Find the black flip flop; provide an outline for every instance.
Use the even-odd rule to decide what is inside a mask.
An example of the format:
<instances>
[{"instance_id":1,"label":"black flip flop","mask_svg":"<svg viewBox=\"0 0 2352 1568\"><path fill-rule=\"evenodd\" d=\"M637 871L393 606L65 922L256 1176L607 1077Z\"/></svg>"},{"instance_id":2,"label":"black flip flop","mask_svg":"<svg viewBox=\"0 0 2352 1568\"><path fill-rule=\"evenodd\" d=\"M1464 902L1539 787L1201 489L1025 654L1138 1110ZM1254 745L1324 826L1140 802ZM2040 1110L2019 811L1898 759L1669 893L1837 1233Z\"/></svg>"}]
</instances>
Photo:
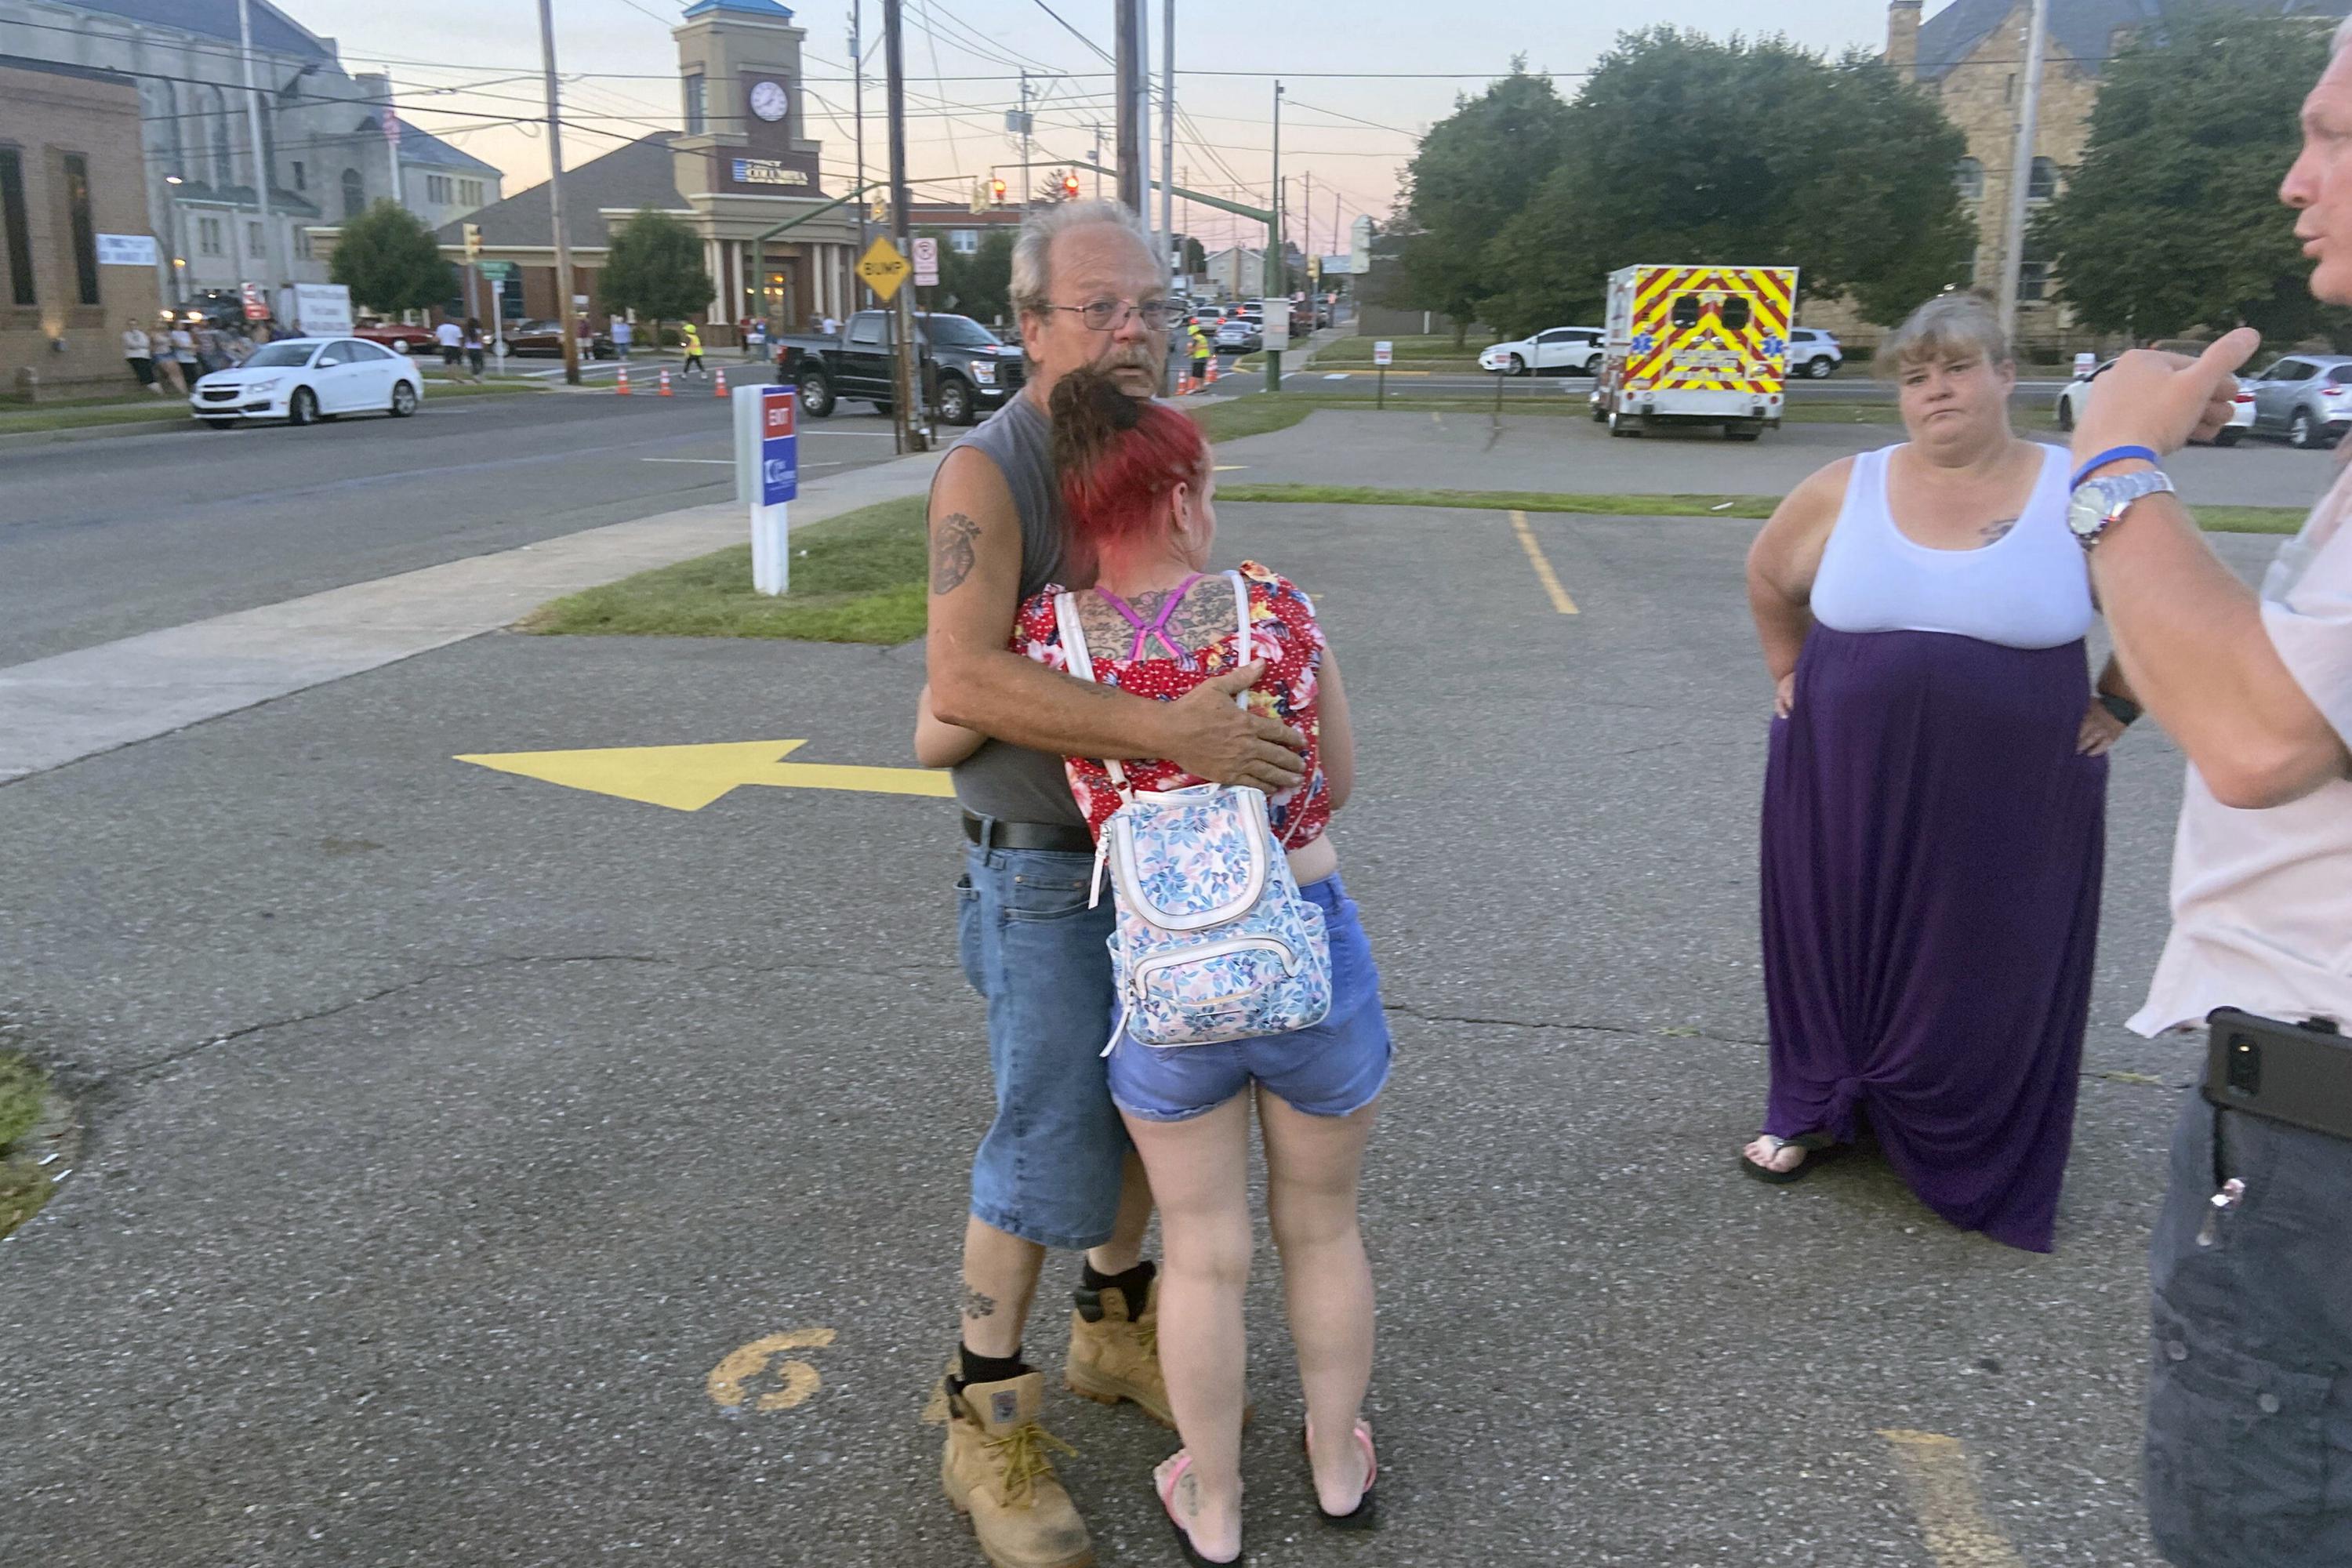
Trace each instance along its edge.
<instances>
[{"instance_id":1,"label":"black flip flop","mask_svg":"<svg viewBox=\"0 0 2352 1568\"><path fill-rule=\"evenodd\" d=\"M1802 1178L1815 1167L1838 1152L1842 1146L1825 1133L1815 1132L1787 1139L1779 1139L1770 1134L1759 1133L1759 1137L1771 1140L1776 1143L1775 1153L1781 1148L1796 1148L1805 1152L1807 1157L1795 1167L1783 1171L1760 1165L1748 1157L1744 1150L1738 1156L1739 1165L1748 1175L1765 1184L1778 1185L1791 1184Z\"/></svg>"}]
</instances>

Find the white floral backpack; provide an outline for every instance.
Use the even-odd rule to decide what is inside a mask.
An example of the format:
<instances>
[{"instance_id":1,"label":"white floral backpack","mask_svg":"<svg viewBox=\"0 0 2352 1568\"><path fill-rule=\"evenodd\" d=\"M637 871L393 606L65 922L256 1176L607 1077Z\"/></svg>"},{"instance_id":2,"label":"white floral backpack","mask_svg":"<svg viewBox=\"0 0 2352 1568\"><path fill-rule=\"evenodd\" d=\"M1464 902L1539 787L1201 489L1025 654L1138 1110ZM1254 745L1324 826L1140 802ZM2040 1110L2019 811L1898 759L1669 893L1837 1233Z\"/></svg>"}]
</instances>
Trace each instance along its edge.
<instances>
[{"instance_id":1,"label":"white floral backpack","mask_svg":"<svg viewBox=\"0 0 2352 1568\"><path fill-rule=\"evenodd\" d=\"M1123 1021L1102 1054L1115 1047L1122 1033L1155 1048L1201 1045L1295 1031L1322 1022L1331 1004L1331 965L1322 910L1301 895L1270 826L1266 795L1255 788L1202 784L1164 793L1132 789L1118 759L1104 763L1123 801L1103 828L1097 847L1093 899L1098 900L1106 868L1112 883L1118 921L1108 943ZM1097 679L1072 593L1055 599L1059 639L1069 673L1089 682ZM1240 628L1239 664L1252 658L1247 585L1236 571L1229 574Z\"/></svg>"}]
</instances>

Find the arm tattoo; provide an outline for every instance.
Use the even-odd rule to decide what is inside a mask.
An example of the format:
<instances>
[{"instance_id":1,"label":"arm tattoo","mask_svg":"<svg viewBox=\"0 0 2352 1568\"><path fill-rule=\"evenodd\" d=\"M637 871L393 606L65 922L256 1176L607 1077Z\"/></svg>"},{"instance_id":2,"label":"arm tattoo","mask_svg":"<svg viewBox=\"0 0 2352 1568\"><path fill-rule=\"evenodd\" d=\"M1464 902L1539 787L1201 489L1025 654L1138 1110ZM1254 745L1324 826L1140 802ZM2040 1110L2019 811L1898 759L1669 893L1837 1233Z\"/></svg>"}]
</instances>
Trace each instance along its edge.
<instances>
[{"instance_id":1,"label":"arm tattoo","mask_svg":"<svg viewBox=\"0 0 2352 1568\"><path fill-rule=\"evenodd\" d=\"M981 528L967 515L957 511L940 521L931 530L930 591L940 595L952 592L965 581L977 563L975 542Z\"/></svg>"},{"instance_id":2,"label":"arm tattoo","mask_svg":"<svg viewBox=\"0 0 2352 1568\"><path fill-rule=\"evenodd\" d=\"M967 1285L961 1309L964 1316L973 1318L983 1318L993 1315L997 1303L992 1298Z\"/></svg>"},{"instance_id":3,"label":"arm tattoo","mask_svg":"<svg viewBox=\"0 0 2352 1568\"><path fill-rule=\"evenodd\" d=\"M1981 539L1988 544L1999 541L2013 529L2019 519L2010 518L1992 521L1983 526L1979 531Z\"/></svg>"}]
</instances>

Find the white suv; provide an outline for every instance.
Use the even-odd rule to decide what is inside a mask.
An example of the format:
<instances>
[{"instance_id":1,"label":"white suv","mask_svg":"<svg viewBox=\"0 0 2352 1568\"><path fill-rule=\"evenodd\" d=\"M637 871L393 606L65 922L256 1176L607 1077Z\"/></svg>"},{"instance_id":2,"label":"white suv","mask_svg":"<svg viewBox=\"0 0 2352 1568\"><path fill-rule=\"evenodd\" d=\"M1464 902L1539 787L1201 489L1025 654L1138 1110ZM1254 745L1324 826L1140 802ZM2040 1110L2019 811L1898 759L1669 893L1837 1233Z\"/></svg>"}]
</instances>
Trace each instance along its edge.
<instances>
[{"instance_id":1,"label":"white suv","mask_svg":"<svg viewBox=\"0 0 2352 1568\"><path fill-rule=\"evenodd\" d=\"M1825 331L1800 327L1790 330L1786 368L1790 376L1803 375L1817 379L1830 377L1843 363L1843 348L1832 334Z\"/></svg>"},{"instance_id":2,"label":"white suv","mask_svg":"<svg viewBox=\"0 0 2352 1568\"><path fill-rule=\"evenodd\" d=\"M1543 374L1595 375L1605 355L1603 331L1597 328L1566 327L1548 330L1527 339L1496 344L1483 351L1478 360L1481 369L1515 375Z\"/></svg>"}]
</instances>

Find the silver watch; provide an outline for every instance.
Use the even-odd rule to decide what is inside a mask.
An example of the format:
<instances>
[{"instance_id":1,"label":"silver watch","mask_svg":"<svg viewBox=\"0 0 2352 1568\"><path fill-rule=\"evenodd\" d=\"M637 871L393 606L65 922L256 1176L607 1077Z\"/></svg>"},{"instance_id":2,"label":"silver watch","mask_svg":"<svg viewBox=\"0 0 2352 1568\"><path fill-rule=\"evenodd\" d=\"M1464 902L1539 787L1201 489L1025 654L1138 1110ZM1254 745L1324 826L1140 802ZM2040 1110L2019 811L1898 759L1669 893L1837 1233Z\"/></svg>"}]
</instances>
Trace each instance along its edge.
<instances>
[{"instance_id":1,"label":"silver watch","mask_svg":"<svg viewBox=\"0 0 2352 1568\"><path fill-rule=\"evenodd\" d=\"M2084 481L2074 490L2067 515L2069 527L2086 552L2103 535L2133 504L2151 494L2175 492L2175 485L2164 472L2152 468L2113 477L2095 478Z\"/></svg>"}]
</instances>

